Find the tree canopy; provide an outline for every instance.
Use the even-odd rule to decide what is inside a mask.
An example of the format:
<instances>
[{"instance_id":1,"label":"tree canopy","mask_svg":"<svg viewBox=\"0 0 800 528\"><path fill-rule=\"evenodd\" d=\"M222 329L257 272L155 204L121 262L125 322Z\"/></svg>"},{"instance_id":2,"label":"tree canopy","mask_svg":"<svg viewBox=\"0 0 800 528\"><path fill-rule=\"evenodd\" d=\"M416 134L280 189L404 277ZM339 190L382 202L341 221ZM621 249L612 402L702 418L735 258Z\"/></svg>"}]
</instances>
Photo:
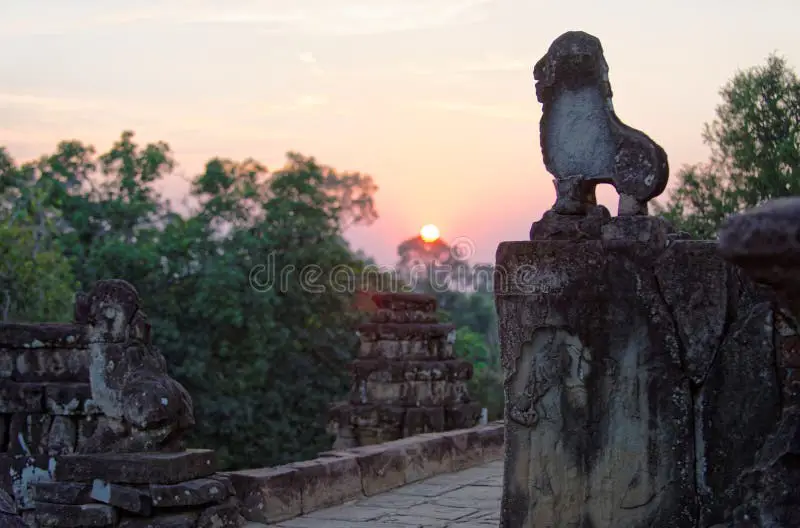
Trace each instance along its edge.
<instances>
[{"instance_id":1,"label":"tree canopy","mask_svg":"<svg viewBox=\"0 0 800 528\"><path fill-rule=\"evenodd\" d=\"M714 238L717 230L727 216L755 206L769 199L800 194L800 80L784 59L772 54L763 65L739 72L721 90L722 103L717 107L715 120L705 126L703 140L711 148L711 157L708 162L685 167L677 174L678 184L667 203L656 209L677 227L699 238Z\"/></svg>"},{"instance_id":2,"label":"tree canopy","mask_svg":"<svg viewBox=\"0 0 800 528\"><path fill-rule=\"evenodd\" d=\"M284 167L271 172L256 160L211 159L190 184L195 206L181 213L159 195L155 185L170 174L175 165L170 148L163 141L140 146L132 132L124 132L108 152L97 155L93 147L74 140L61 142L54 153L21 165L0 149L0 251L3 257L0 276L6 320L69 320L75 287L87 289L98 279L124 278L138 288L153 326L154 340L166 357L171 373L189 390L194 400L197 423L191 437L192 446L217 448L222 464L230 468L274 465L310 457L331 446L323 421L328 405L348 389L347 364L358 342L353 328L360 315L353 302L354 289L332 283L331 270L338 267L356 276L364 264L342 238L346 226L369 223L377 217L373 197L376 187L370 175L337 171L299 153L289 153Z\"/></svg>"}]
</instances>

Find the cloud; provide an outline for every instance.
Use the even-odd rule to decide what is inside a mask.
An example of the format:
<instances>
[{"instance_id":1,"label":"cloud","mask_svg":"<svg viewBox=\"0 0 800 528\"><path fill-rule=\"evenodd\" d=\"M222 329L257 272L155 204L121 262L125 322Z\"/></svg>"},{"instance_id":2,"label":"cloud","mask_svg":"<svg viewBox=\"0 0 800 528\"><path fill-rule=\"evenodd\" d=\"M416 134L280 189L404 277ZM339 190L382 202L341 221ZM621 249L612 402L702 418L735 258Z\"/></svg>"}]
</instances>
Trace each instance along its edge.
<instances>
[{"instance_id":1,"label":"cloud","mask_svg":"<svg viewBox=\"0 0 800 528\"><path fill-rule=\"evenodd\" d=\"M323 75L324 71L322 67L318 64L316 59L311 52L301 52L298 56L299 61L305 64L308 68L311 74L318 77Z\"/></svg>"},{"instance_id":2,"label":"cloud","mask_svg":"<svg viewBox=\"0 0 800 528\"><path fill-rule=\"evenodd\" d=\"M101 102L87 100L56 97L41 96L26 94L22 94L6 93L0 92L0 106L9 107L20 107L38 110L56 112L81 112L89 110L96 110L104 107Z\"/></svg>"},{"instance_id":3,"label":"cloud","mask_svg":"<svg viewBox=\"0 0 800 528\"><path fill-rule=\"evenodd\" d=\"M312 53L308 52L301 52L298 57L301 62L308 64L316 64L316 60Z\"/></svg>"},{"instance_id":4,"label":"cloud","mask_svg":"<svg viewBox=\"0 0 800 528\"><path fill-rule=\"evenodd\" d=\"M532 70L532 66L526 61L520 59L494 54L488 54L478 58L435 65L423 66L416 64L405 64L394 70L408 75L421 76L440 76L444 74L462 74L485 73L516 72L527 74Z\"/></svg>"},{"instance_id":5,"label":"cloud","mask_svg":"<svg viewBox=\"0 0 800 528\"><path fill-rule=\"evenodd\" d=\"M281 7L272 2L254 3L230 0L227 6L219 2L211 3L170 1L148 7L114 11L99 14L63 12L58 15L37 16L35 22L30 22L33 12L26 15L0 21L0 32L5 36L72 33L87 30L141 24L155 25L242 24L257 26L259 30L277 33L308 34L334 36L365 35L432 28L481 20L486 13L480 10L495 0L359 0L320 1L296 0L291 8Z\"/></svg>"},{"instance_id":6,"label":"cloud","mask_svg":"<svg viewBox=\"0 0 800 528\"><path fill-rule=\"evenodd\" d=\"M500 104L478 104L453 101L423 101L415 104L415 106L432 110L456 112L492 118L525 121L530 121L533 115L532 112L533 108L524 105Z\"/></svg>"}]
</instances>

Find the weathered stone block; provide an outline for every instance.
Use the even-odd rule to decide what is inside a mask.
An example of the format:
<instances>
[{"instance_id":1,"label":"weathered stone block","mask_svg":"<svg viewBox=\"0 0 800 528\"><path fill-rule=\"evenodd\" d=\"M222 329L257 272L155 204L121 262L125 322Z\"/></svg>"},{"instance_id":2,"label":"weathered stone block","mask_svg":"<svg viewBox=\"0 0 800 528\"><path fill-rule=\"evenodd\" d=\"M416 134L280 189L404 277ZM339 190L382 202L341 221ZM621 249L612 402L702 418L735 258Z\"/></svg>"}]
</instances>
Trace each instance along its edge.
<instances>
[{"instance_id":1,"label":"weathered stone block","mask_svg":"<svg viewBox=\"0 0 800 528\"><path fill-rule=\"evenodd\" d=\"M154 484L150 486L150 495L154 506L159 508L195 506L226 501L233 494L231 482L225 477L208 478L196 479L172 485L160 485Z\"/></svg>"},{"instance_id":2,"label":"weathered stone block","mask_svg":"<svg viewBox=\"0 0 800 528\"><path fill-rule=\"evenodd\" d=\"M294 485L301 489L303 514L358 498L362 496L360 469L355 456L346 456L344 457L324 458L290 464L290 468L297 470L293 477Z\"/></svg>"},{"instance_id":3,"label":"weathered stone block","mask_svg":"<svg viewBox=\"0 0 800 528\"><path fill-rule=\"evenodd\" d=\"M431 340L431 345L435 351L433 355L441 360L450 360L455 358L454 343L454 336L451 337Z\"/></svg>"},{"instance_id":4,"label":"weathered stone block","mask_svg":"<svg viewBox=\"0 0 800 528\"><path fill-rule=\"evenodd\" d=\"M17 507L21 510L26 510L33 507L33 502L31 498L30 486L35 482L52 481L52 470L57 459L46 455L26 456L5 454L0 457L0 486L16 499Z\"/></svg>"},{"instance_id":5,"label":"weathered stone block","mask_svg":"<svg viewBox=\"0 0 800 528\"><path fill-rule=\"evenodd\" d=\"M196 528L196 524L200 515L199 511L193 512L187 512L163 514L145 518L137 517L125 517L121 518L117 528Z\"/></svg>"},{"instance_id":6,"label":"weathered stone block","mask_svg":"<svg viewBox=\"0 0 800 528\"><path fill-rule=\"evenodd\" d=\"M68 455L60 458L53 475L56 480L89 481L96 479L123 484L173 484L209 476L215 472L216 459L213 450L194 449L180 452L163 452L116 454Z\"/></svg>"},{"instance_id":7,"label":"weathered stone block","mask_svg":"<svg viewBox=\"0 0 800 528\"><path fill-rule=\"evenodd\" d=\"M675 323L681 346L682 360L693 382L698 385L703 382L719 349L727 323L729 294L737 278L729 266L717 256L715 243L709 241L682 241L668 246L657 261L656 278L665 303ZM688 283L694 287L687 288Z\"/></svg>"},{"instance_id":8,"label":"weathered stone block","mask_svg":"<svg viewBox=\"0 0 800 528\"><path fill-rule=\"evenodd\" d=\"M405 408L397 405L364 405L362 406L355 406L351 408L352 425L359 429L382 426L390 430L396 429L399 434L402 425L406 410Z\"/></svg>"},{"instance_id":9,"label":"weathered stone block","mask_svg":"<svg viewBox=\"0 0 800 528\"><path fill-rule=\"evenodd\" d=\"M697 492L701 503L700 517L703 524L724 521L727 510L736 506L742 492L738 476L754 463L758 450L775 427L780 417L781 390L774 365L766 359L775 357L773 346L772 312L768 303L744 303L740 301L738 316L730 325L715 362L703 386L699 389L695 409L695 428L691 436L702 440L697 457L703 471L697 476L698 484Z\"/></svg>"},{"instance_id":10,"label":"weathered stone block","mask_svg":"<svg viewBox=\"0 0 800 528\"><path fill-rule=\"evenodd\" d=\"M779 362L782 367L787 368L800 368L800 336L794 335L795 336L781 337L779 340Z\"/></svg>"},{"instance_id":11,"label":"weathered stone block","mask_svg":"<svg viewBox=\"0 0 800 528\"><path fill-rule=\"evenodd\" d=\"M196 523L195 528L238 528L244 525L246 521L239 512L239 504L237 499L234 497L225 501L224 503L211 506L202 511Z\"/></svg>"},{"instance_id":12,"label":"weathered stone block","mask_svg":"<svg viewBox=\"0 0 800 528\"><path fill-rule=\"evenodd\" d=\"M447 376L448 379L454 381L467 381L472 379L474 371L472 363L470 361L461 359L456 359L454 360L448 360L444 362L448 371Z\"/></svg>"},{"instance_id":13,"label":"weathered stone block","mask_svg":"<svg viewBox=\"0 0 800 528\"><path fill-rule=\"evenodd\" d=\"M0 347L21 349L44 348L68 348L85 347L85 327L81 325L54 323L37 323L33 324L23 323L0 323Z\"/></svg>"},{"instance_id":14,"label":"weathered stone block","mask_svg":"<svg viewBox=\"0 0 800 528\"><path fill-rule=\"evenodd\" d=\"M40 384L30 383L18 383L4 379L0 381L0 413L41 413L43 410L44 386Z\"/></svg>"},{"instance_id":15,"label":"weathered stone block","mask_svg":"<svg viewBox=\"0 0 800 528\"><path fill-rule=\"evenodd\" d=\"M453 471L458 471L483 464L483 449L481 436L472 428L452 431L447 431L440 434L449 441Z\"/></svg>"},{"instance_id":16,"label":"weathered stone block","mask_svg":"<svg viewBox=\"0 0 800 528\"><path fill-rule=\"evenodd\" d=\"M427 312L419 310L397 310L379 309L371 316L371 322L378 323L436 323L438 319L437 315L433 312Z\"/></svg>"},{"instance_id":17,"label":"weathered stone block","mask_svg":"<svg viewBox=\"0 0 800 528\"><path fill-rule=\"evenodd\" d=\"M77 439L77 422L75 418L69 416L55 415L52 420L48 434L47 443L47 454L52 455L59 455L70 454L75 451Z\"/></svg>"},{"instance_id":18,"label":"weathered stone block","mask_svg":"<svg viewBox=\"0 0 800 528\"><path fill-rule=\"evenodd\" d=\"M409 360L404 363L401 381L441 381L447 379L448 371L447 364L437 359L431 360Z\"/></svg>"},{"instance_id":19,"label":"weathered stone block","mask_svg":"<svg viewBox=\"0 0 800 528\"><path fill-rule=\"evenodd\" d=\"M87 383L48 383L44 385L45 395L45 408L48 413L56 415L77 415L84 414L86 402L91 399L91 386Z\"/></svg>"},{"instance_id":20,"label":"weathered stone block","mask_svg":"<svg viewBox=\"0 0 800 528\"><path fill-rule=\"evenodd\" d=\"M391 442L385 444L355 448L349 451L356 455L360 471L363 494L369 496L374 495L404 485L407 462L407 456L404 447Z\"/></svg>"},{"instance_id":21,"label":"weathered stone block","mask_svg":"<svg viewBox=\"0 0 800 528\"><path fill-rule=\"evenodd\" d=\"M15 381L30 382L87 382L89 378L88 370L89 364L88 350L76 348L35 348L20 351L17 355L15 369L12 377Z\"/></svg>"},{"instance_id":22,"label":"weathered stone block","mask_svg":"<svg viewBox=\"0 0 800 528\"><path fill-rule=\"evenodd\" d=\"M99 502L113 506L125 511L145 516L149 516L152 511L152 501L150 497L140 489L110 483L96 478L93 482L90 494L91 498Z\"/></svg>"},{"instance_id":23,"label":"weathered stone block","mask_svg":"<svg viewBox=\"0 0 800 528\"><path fill-rule=\"evenodd\" d=\"M58 504L76 505L92 503L91 499L92 485L87 483L47 481L49 482L39 482L33 483L30 487L31 497L34 501Z\"/></svg>"},{"instance_id":24,"label":"weathered stone block","mask_svg":"<svg viewBox=\"0 0 800 528\"><path fill-rule=\"evenodd\" d=\"M35 505L37 523L43 528L55 527L62 528L108 527L116 525L117 515L115 510L112 506L98 504L74 505L53 504L40 502Z\"/></svg>"},{"instance_id":25,"label":"weathered stone block","mask_svg":"<svg viewBox=\"0 0 800 528\"><path fill-rule=\"evenodd\" d=\"M17 350L0 347L0 379L11 379L16 367Z\"/></svg>"},{"instance_id":26,"label":"weathered stone block","mask_svg":"<svg viewBox=\"0 0 800 528\"><path fill-rule=\"evenodd\" d=\"M694 401L682 359L682 347L675 320L653 272L665 247L633 241L608 247L600 240L501 243L497 255L497 265L510 279L496 296L498 310L503 366L507 376L506 413L506 468L504 476L503 523L510 526L570 525L623 526L643 525L681 527L695 527L695 443L692 436Z\"/></svg>"},{"instance_id":27,"label":"weathered stone block","mask_svg":"<svg viewBox=\"0 0 800 528\"><path fill-rule=\"evenodd\" d=\"M396 341L422 341L433 338L446 337L455 331L455 326L448 323L414 324L379 323L366 323L358 327L358 331L363 341L391 340Z\"/></svg>"},{"instance_id":28,"label":"weathered stone block","mask_svg":"<svg viewBox=\"0 0 800 528\"><path fill-rule=\"evenodd\" d=\"M421 407L409 408L406 412L403 427L403 436L406 437L427 433L444 431L445 427L445 411L443 407L440 406L436 407Z\"/></svg>"},{"instance_id":29,"label":"weathered stone block","mask_svg":"<svg viewBox=\"0 0 800 528\"><path fill-rule=\"evenodd\" d=\"M298 516L302 513L302 491L295 481L295 476L299 470L285 466L275 468L267 468L247 470L225 473L231 480L236 491L237 497L241 500L242 513L247 520L262 523L275 523Z\"/></svg>"},{"instance_id":30,"label":"weathered stone block","mask_svg":"<svg viewBox=\"0 0 800 528\"><path fill-rule=\"evenodd\" d=\"M372 295L372 301L378 310L387 310L397 312L404 312L417 311L432 314L437 310L437 302L435 296L412 293L377 293Z\"/></svg>"},{"instance_id":31,"label":"weathered stone block","mask_svg":"<svg viewBox=\"0 0 800 528\"><path fill-rule=\"evenodd\" d=\"M471 402L469 403L460 403L450 406L445 409L445 429L450 430L470 428L477 424L481 413L481 406L479 402Z\"/></svg>"},{"instance_id":32,"label":"weathered stone block","mask_svg":"<svg viewBox=\"0 0 800 528\"><path fill-rule=\"evenodd\" d=\"M17 413L12 415L9 431L10 444L8 450L9 454L16 455L40 455L48 453L48 444L50 427L54 418L47 414L27 414Z\"/></svg>"},{"instance_id":33,"label":"weathered stone block","mask_svg":"<svg viewBox=\"0 0 800 528\"><path fill-rule=\"evenodd\" d=\"M442 436L442 433L429 433L399 440L392 443L405 447L407 458L405 478L407 483L416 482L440 474L452 472L453 465L452 460L452 450L450 441Z\"/></svg>"},{"instance_id":34,"label":"weathered stone block","mask_svg":"<svg viewBox=\"0 0 800 528\"><path fill-rule=\"evenodd\" d=\"M504 455L505 433L505 425L501 422L478 427L474 428L479 438L482 447L483 459L488 462L502 459Z\"/></svg>"},{"instance_id":35,"label":"weathered stone block","mask_svg":"<svg viewBox=\"0 0 800 528\"><path fill-rule=\"evenodd\" d=\"M350 369L353 385L356 386L363 381L378 383L394 383L403 381L405 373L405 362L401 361L393 361L383 358L377 358L375 359L356 359L350 364Z\"/></svg>"},{"instance_id":36,"label":"weathered stone block","mask_svg":"<svg viewBox=\"0 0 800 528\"><path fill-rule=\"evenodd\" d=\"M381 424L381 425L369 427L361 427L354 430L354 434L356 441L356 445L361 446L366 446L380 444L398 439L403 437L401 427L393 424Z\"/></svg>"}]
</instances>

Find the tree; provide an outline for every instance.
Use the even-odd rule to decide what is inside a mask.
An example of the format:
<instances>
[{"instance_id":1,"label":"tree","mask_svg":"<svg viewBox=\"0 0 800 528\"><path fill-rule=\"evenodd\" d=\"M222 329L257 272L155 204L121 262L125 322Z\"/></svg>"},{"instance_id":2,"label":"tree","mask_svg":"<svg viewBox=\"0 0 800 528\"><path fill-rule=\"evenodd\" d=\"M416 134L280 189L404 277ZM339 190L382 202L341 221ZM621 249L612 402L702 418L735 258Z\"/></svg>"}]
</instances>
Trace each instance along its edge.
<instances>
[{"instance_id":1,"label":"tree","mask_svg":"<svg viewBox=\"0 0 800 528\"><path fill-rule=\"evenodd\" d=\"M0 148L0 321L65 321L71 319L74 289L76 285L68 259L63 256L62 248L51 235L54 220L57 213L46 205L46 192L33 177L33 167L29 165L19 166L4 149Z\"/></svg>"},{"instance_id":2,"label":"tree","mask_svg":"<svg viewBox=\"0 0 800 528\"><path fill-rule=\"evenodd\" d=\"M328 405L345 394L348 387L347 363L358 345L354 325L360 317L353 298L358 284L334 283L334 269L356 279L364 263L346 245L343 234L346 225L369 223L377 217L372 197L376 188L369 175L334 171L312 158L289 152L285 167L272 173L256 160L211 159L192 183L191 193L197 205L187 214L178 215L155 190L155 184L171 173L174 163L167 143L136 144L133 132L124 132L107 153L96 155L94 148L76 141L60 142L55 153L19 167L8 156L0 158L0 184L7 198L0 202L0 211L19 211L27 204L35 204L45 222L47 239L67 250L68 264L84 290L102 278L124 278L139 290L153 329L154 341L167 359L170 373L188 389L194 401L197 423L189 438L191 446L217 448L222 467L235 468L276 465L314 456L331 447L322 418ZM6 259L18 273L37 278L20 265L25 255ZM28 246L9 244L0 224L0 248L27 251ZM26 228L37 224L26 215ZM263 283L272 272L273 284Z\"/></svg>"},{"instance_id":3,"label":"tree","mask_svg":"<svg viewBox=\"0 0 800 528\"><path fill-rule=\"evenodd\" d=\"M779 197L800 194L800 80L783 58L771 54L766 64L736 74L720 93L723 100L716 110L716 119L705 127L703 140L711 149L711 158L708 163L683 168L678 175L679 184L665 206L655 208L678 228L700 238L713 238L722 222L727 216L755 206L764 201Z\"/></svg>"}]
</instances>

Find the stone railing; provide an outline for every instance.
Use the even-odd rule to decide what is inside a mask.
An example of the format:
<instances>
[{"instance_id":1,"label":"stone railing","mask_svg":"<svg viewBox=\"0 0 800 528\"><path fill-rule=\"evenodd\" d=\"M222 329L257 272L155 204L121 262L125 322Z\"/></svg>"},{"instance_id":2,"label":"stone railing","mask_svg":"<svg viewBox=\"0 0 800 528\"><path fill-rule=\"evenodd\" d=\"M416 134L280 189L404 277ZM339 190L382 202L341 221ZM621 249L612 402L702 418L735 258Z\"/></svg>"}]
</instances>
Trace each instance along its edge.
<instances>
[{"instance_id":1,"label":"stone railing","mask_svg":"<svg viewBox=\"0 0 800 528\"><path fill-rule=\"evenodd\" d=\"M278 467L216 474L216 459L213 450L184 450L180 438L194 423L192 403L184 388L167 375L164 357L152 346L149 326L135 289L125 281L99 281L87 295L78 295L73 324L0 324L0 490L0 526L15 522L35 526L85 526L135 528L147 526L239 527L248 519L261 522L285 519L361 496L374 494L430 476L469 467L502 457L503 425L492 425L416 436L379 445L327 452L313 460ZM426 387L452 397L437 401L435 424L407 429L406 434L457 426L452 412L464 398L468 367L453 360L448 326L431 323L424 340L408 346L433 351L431 358L409 355L397 365L414 366L428 376L424 384L368 385L368 395L392 394L414 387L415 403L432 402L421 397ZM458 379L452 382L451 365L461 364ZM387 369L373 368L369 372L392 373L396 365Z\"/></svg>"},{"instance_id":2,"label":"stone railing","mask_svg":"<svg viewBox=\"0 0 800 528\"><path fill-rule=\"evenodd\" d=\"M18 515L30 526L74 526L123 527L153 526L234 527L244 524L230 480L215 474L216 462L213 450L182 450L182 436L194 423L191 399L181 385L167 375L164 357L151 345L149 325L134 287L123 281L99 281L89 294L77 297L74 324L0 324L0 425L2 429L0 452L0 526Z\"/></svg>"},{"instance_id":3,"label":"stone railing","mask_svg":"<svg viewBox=\"0 0 800 528\"><path fill-rule=\"evenodd\" d=\"M271 468L255 469L224 473L233 484L240 502L242 515L249 521L265 523L276 523L323 508L334 506L366 496L370 496L433 476L477 466L503 458L504 425L500 422L466 429L435 433L428 433L374 445L327 452L314 459Z\"/></svg>"}]
</instances>

